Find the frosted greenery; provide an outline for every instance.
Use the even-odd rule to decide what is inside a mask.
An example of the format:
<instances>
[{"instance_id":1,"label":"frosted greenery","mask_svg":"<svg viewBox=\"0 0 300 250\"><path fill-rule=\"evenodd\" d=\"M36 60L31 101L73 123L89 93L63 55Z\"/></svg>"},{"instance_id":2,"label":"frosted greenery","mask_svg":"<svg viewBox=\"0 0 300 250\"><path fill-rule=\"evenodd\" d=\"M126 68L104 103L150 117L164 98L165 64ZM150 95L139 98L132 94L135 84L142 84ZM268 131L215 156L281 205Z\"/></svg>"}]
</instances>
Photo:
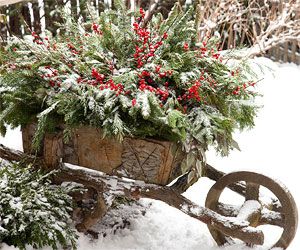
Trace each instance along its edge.
<instances>
[{"instance_id":1,"label":"frosted greenery","mask_svg":"<svg viewBox=\"0 0 300 250\"><path fill-rule=\"evenodd\" d=\"M29 166L25 168L18 164L2 164L0 161L0 242L15 246L21 249L25 249L26 245L30 245L36 248L41 248L44 246L49 246L53 249L60 249L63 247L70 247L75 250L77 237L76 232L72 225L71 217L72 207L72 198L67 194L74 189L74 186L57 186L50 183L50 177L53 173L44 174L40 171L34 170Z\"/></svg>"},{"instance_id":2,"label":"frosted greenery","mask_svg":"<svg viewBox=\"0 0 300 250\"><path fill-rule=\"evenodd\" d=\"M7 124L13 127L23 126L33 121L38 121L38 127L34 142L37 148L42 139L44 132L54 132L64 126L66 139L74 126L86 125L101 128L106 136L113 136L121 140L126 136L148 137L172 141L182 144L187 153L192 153L196 156L212 145L224 156L237 145L232 136L234 129L244 129L254 127L254 119L257 107L252 103L256 94L254 90L255 81L243 61L232 67L227 63L231 55L218 51L218 40L213 37L201 42L197 40L198 35L194 18L195 13L193 9L183 10L177 3L165 21L160 14L154 16L145 26L143 9L136 13L128 12L120 1L118 10L107 10L98 17L92 15L86 23L78 22L65 15L59 36L53 37L45 37L34 33L25 40L14 39L0 54L0 127L2 134L5 134ZM132 24L132 16L136 20Z\"/></svg>"}]
</instances>

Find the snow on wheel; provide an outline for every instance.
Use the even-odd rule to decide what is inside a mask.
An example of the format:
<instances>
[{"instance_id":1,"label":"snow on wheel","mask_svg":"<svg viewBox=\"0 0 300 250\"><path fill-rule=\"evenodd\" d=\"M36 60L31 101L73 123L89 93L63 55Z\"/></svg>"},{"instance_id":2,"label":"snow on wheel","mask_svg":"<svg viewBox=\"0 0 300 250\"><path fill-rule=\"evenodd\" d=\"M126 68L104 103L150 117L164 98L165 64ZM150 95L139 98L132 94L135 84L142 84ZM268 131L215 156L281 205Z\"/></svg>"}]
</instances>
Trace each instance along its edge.
<instances>
[{"instance_id":1,"label":"snow on wheel","mask_svg":"<svg viewBox=\"0 0 300 250\"><path fill-rule=\"evenodd\" d=\"M207 196L205 206L227 217L236 217L236 219L248 221L250 226L255 227L263 225L270 225L282 227L283 231L279 239L272 247L278 247L286 249L295 237L298 221L298 211L294 199L286 187L282 184L264 175L245 171L241 171L228 174L219 179L211 188ZM226 187L230 187L231 185L241 181L245 181L245 191L244 189L245 202L241 207L232 205L224 204L219 201L221 195ZM212 236L219 246L227 243L231 243L234 239L217 230L212 225L208 225L208 228ZM274 194L278 200L272 202L268 204L264 203L261 199L260 192L260 185L266 188Z\"/></svg>"}]
</instances>

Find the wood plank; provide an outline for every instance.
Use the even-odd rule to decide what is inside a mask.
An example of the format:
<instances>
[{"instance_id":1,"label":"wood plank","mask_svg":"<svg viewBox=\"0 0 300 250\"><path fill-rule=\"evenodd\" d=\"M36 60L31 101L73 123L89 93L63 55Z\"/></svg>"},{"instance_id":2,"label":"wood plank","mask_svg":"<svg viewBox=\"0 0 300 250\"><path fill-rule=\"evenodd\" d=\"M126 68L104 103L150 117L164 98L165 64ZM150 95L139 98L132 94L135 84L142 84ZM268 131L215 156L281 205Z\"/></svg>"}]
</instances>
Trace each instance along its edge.
<instances>
[{"instance_id":1,"label":"wood plank","mask_svg":"<svg viewBox=\"0 0 300 250\"><path fill-rule=\"evenodd\" d=\"M21 26L20 7L21 6L16 5L10 5L8 9L9 22L8 23L11 34L20 37L22 37Z\"/></svg>"},{"instance_id":2,"label":"wood plank","mask_svg":"<svg viewBox=\"0 0 300 250\"><path fill-rule=\"evenodd\" d=\"M289 60L289 56L290 52L289 54L289 48L288 47L289 43L287 41L284 45L283 50L283 54L284 52L283 56L283 60L284 62L288 62Z\"/></svg>"},{"instance_id":3,"label":"wood plank","mask_svg":"<svg viewBox=\"0 0 300 250\"><path fill-rule=\"evenodd\" d=\"M180 145L172 142L152 139L143 139L127 137L121 142L109 137L103 137L101 130L91 127L79 127L74 129L70 140L66 143L62 141L62 132L58 132L53 134L46 134L43 140L43 148L39 155L43 157L46 164L49 168L55 168L61 159L65 162L78 165L110 174L115 174L134 179L142 180L148 183L153 183L162 185L166 185L182 174L180 165L185 156L181 149ZM32 153L31 144L36 128L35 124L30 124L22 129L23 145L25 153Z\"/></svg>"}]
</instances>

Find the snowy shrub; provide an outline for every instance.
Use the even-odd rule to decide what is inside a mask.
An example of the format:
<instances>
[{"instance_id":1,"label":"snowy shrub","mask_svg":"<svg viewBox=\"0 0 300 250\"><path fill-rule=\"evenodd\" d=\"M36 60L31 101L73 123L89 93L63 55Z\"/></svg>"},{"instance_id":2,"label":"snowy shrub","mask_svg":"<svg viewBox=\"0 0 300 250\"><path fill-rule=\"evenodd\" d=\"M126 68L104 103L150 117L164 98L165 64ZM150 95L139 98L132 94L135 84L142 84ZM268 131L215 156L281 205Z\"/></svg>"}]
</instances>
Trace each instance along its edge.
<instances>
[{"instance_id":1,"label":"snowy shrub","mask_svg":"<svg viewBox=\"0 0 300 250\"><path fill-rule=\"evenodd\" d=\"M76 232L72 227L70 212L72 212L72 198L67 193L74 188L67 186L61 186L51 185L49 177L52 173L44 174L40 171L32 171L31 167L24 168L16 164L2 166L0 169L0 242L5 242L6 244L13 245L21 249L25 249L26 244L33 246L35 248L40 248L44 246L49 246L53 249L57 249L61 247L72 246L75 250L77 237Z\"/></svg>"}]
</instances>

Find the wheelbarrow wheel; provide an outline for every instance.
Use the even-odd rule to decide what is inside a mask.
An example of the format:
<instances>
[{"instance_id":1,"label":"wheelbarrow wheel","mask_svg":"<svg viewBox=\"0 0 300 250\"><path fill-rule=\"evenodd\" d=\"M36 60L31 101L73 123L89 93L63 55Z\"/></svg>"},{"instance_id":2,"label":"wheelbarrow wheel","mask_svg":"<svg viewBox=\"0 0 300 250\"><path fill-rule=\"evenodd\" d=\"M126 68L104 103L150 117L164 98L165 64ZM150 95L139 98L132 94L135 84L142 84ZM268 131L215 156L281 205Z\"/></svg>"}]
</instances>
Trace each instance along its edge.
<instances>
[{"instance_id":1,"label":"wheelbarrow wheel","mask_svg":"<svg viewBox=\"0 0 300 250\"><path fill-rule=\"evenodd\" d=\"M221 177L211 188L207 196L205 206L224 216L235 217L238 219L245 220L249 226L256 227L262 225L270 225L282 227L283 231L279 239L272 247L277 247L286 249L292 241L296 234L298 219L298 214L296 204L291 194L284 185L264 175L245 171L238 172L234 172ZM220 197L225 188L237 183L244 186L245 203L241 206L228 205L219 202ZM212 224L207 226L212 236L219 246L228 243L232 243L234 239L215 229ZM263 202L260 195L260 186L263 186L273 193L277 197L269 203ZM240 182L246 182L244 184Z\"/></svg>"}]
</instances>

